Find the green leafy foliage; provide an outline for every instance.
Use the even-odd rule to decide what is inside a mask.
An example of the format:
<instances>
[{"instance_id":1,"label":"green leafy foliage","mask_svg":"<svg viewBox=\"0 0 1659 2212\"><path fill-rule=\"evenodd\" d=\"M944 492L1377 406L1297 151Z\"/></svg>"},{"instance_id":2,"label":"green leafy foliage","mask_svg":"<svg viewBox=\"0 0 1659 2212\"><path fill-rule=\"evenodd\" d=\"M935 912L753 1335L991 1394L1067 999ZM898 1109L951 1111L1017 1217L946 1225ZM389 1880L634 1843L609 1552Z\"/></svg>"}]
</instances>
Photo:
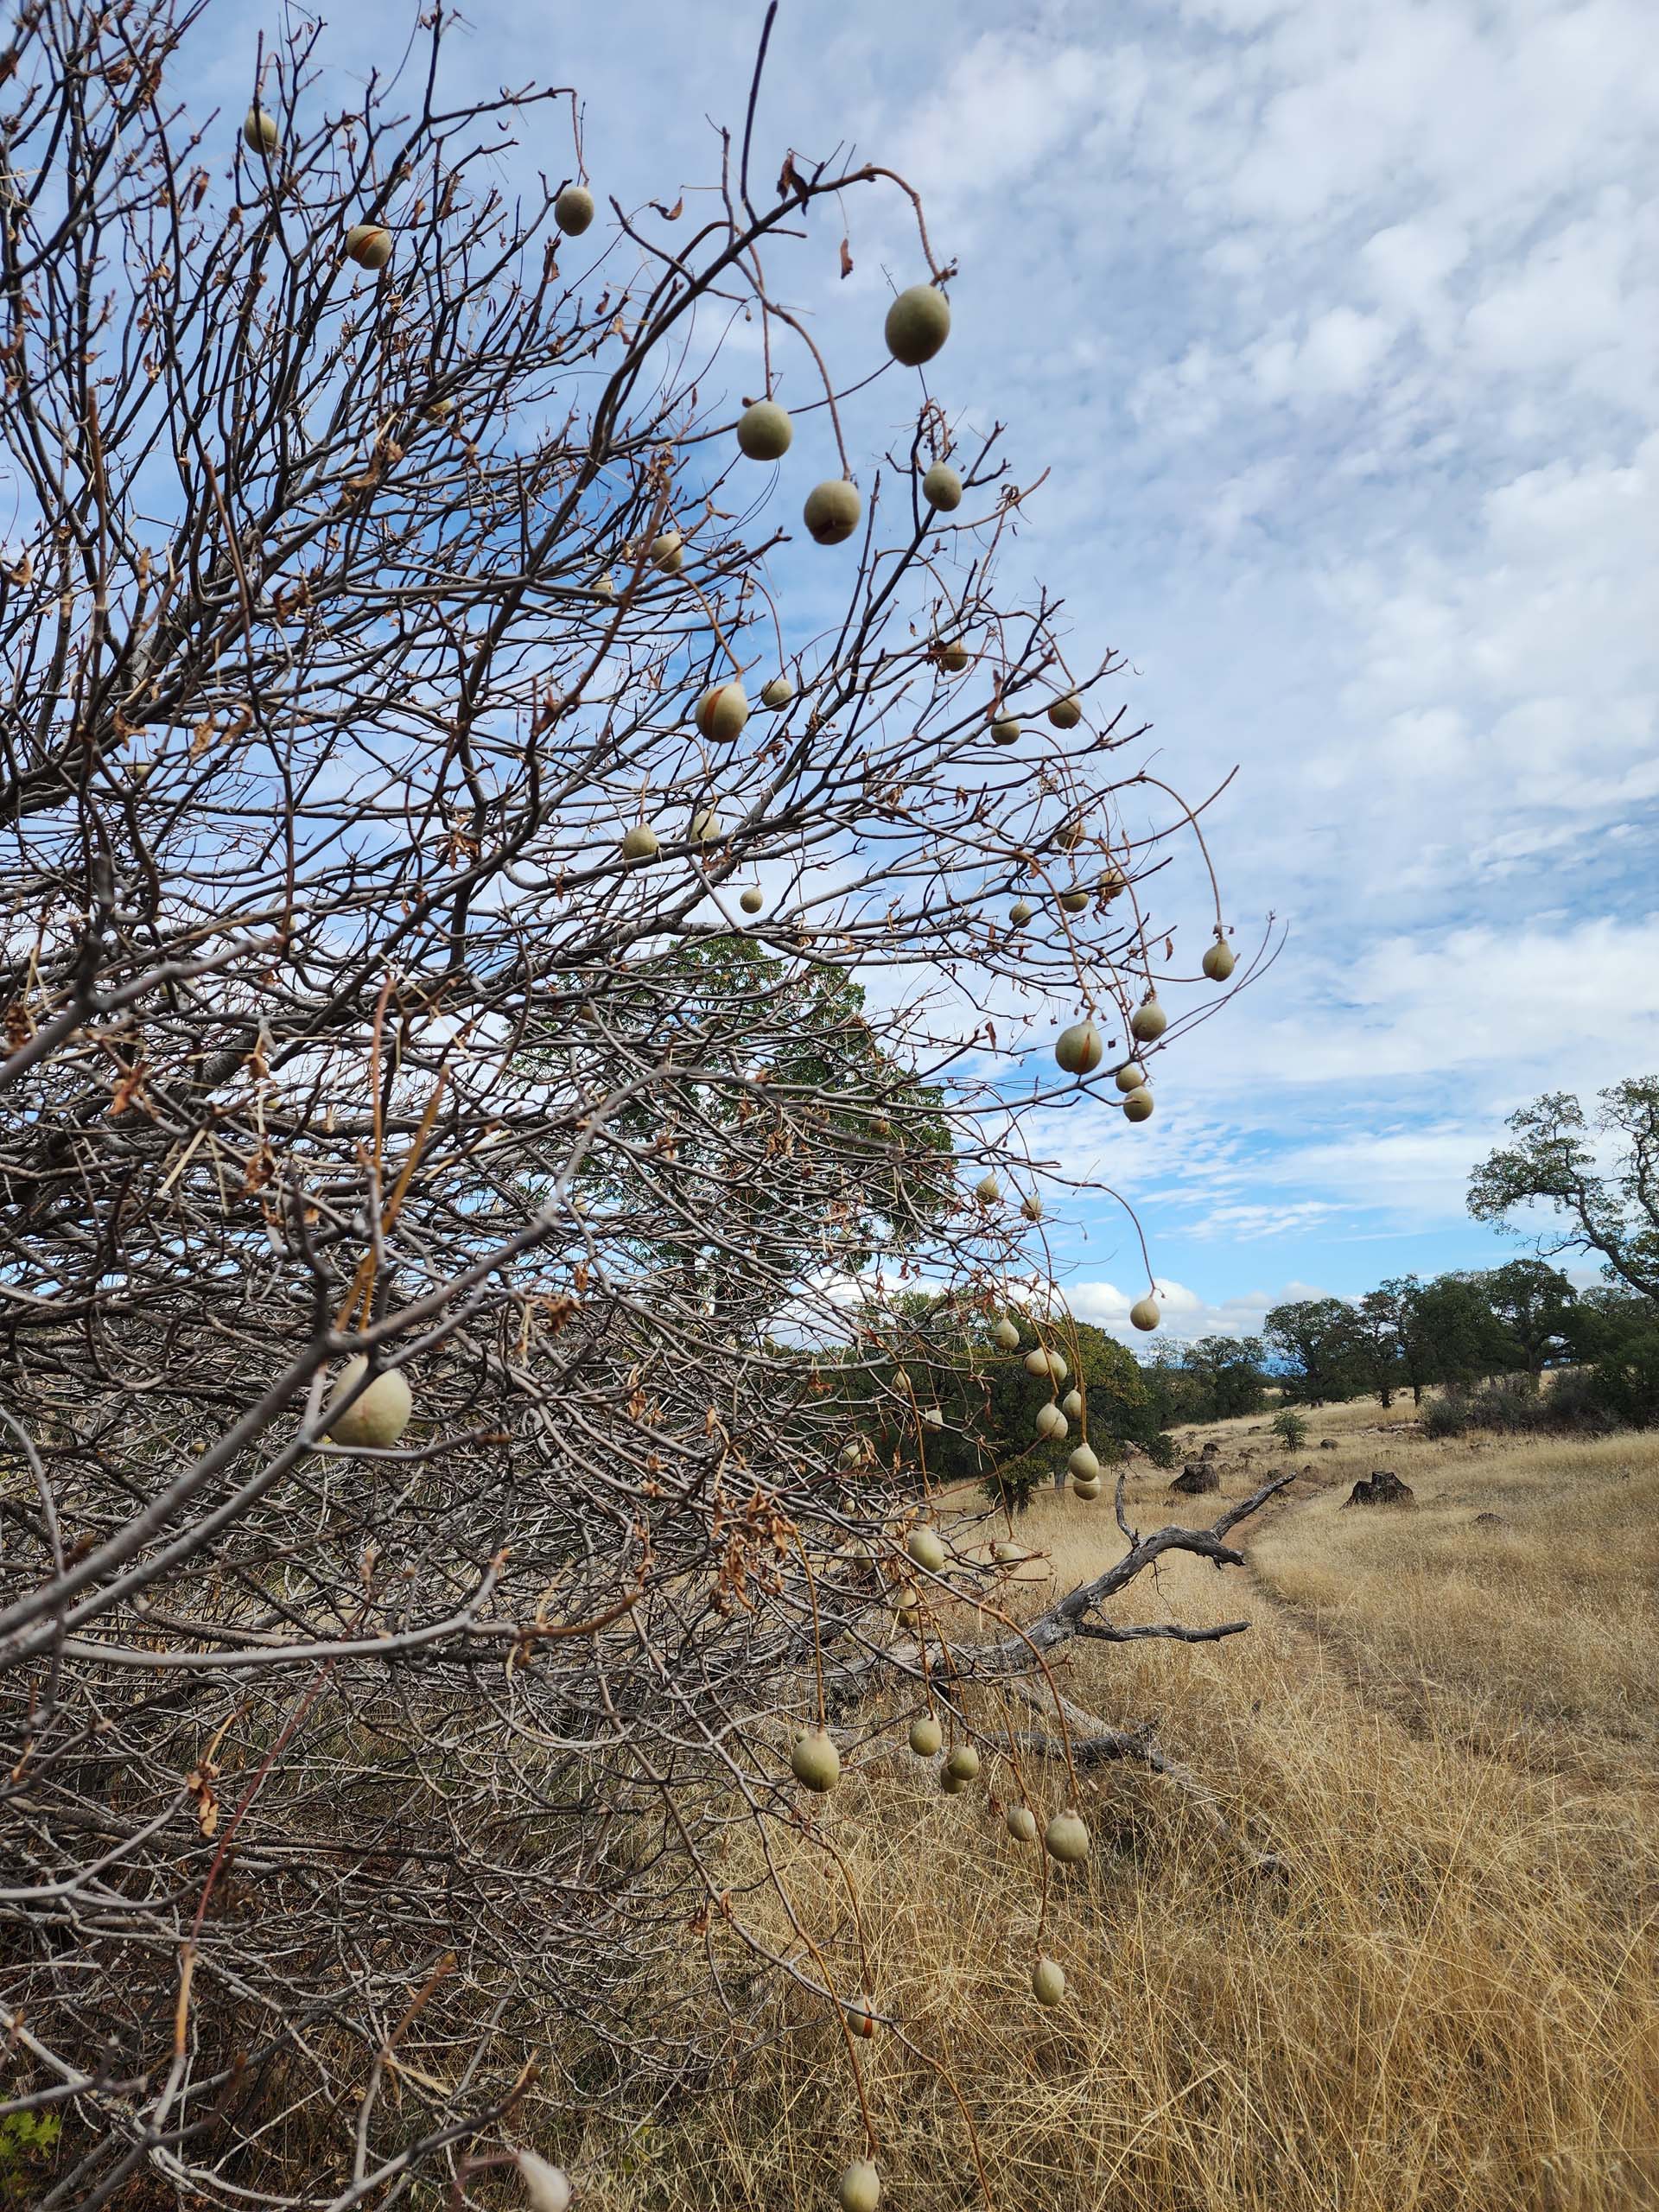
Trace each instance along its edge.
<instances>
[{"instance_id":1,"label":"green leafy foliage","mask_svg":"<svg viewBox=\"0 0 1659 2212\"><path fill-rule=\"evenodd\" d=\"M903 1336L864 1387L871 1408L866 1433L882 1464L915 1461L915 1426L885 1383L901 1365L919 1404L938 1406L944 1417L940 1428L922 1433L929 1480L944 1484L977 1481L996 1502L1022 1510L1042 1484L1063 1474L1069 1454L1085 1436L1104 1466L1122 1457L1130 1444L1152 1452L1160 1427L1144 1371L1129 1350L1091 1324L1043 1328L1041 1340L1060 1350L1068 1363L1065 1381L1054 1386L1027 1373L1023 1358L1039 1343L1039 1331L1025 1322L1018 1350L997 1345L984 1313L965 1317L953 1303L918 1294L894 1303L903 1324ZM1067 1436L1052 1442L1038 1440L1035 1426L1039 1408L1077 1387L1085 1394L1086 1421L1070 1421Z\"/></svg>"},{"instance_id":2,"label":"green leafy foliage","mask_svg":"<svg viewBox=\"0 0 1659 2212\"><path fill-rule=\"evenodd\" d=\"M1189 1344L1160 1347L1142 1367L1145 1383L1160 1427L1224 1420L1259 1413L1264 1402L1265 1347L1259 1337L1233 1338L1212 1333Z\"/></svg>"},{"instance_id":3,"label":"green leafy foliage","mask_svg":"<svg viewBox=\"0 0 1659 2212\"><path fill-rule=\"evenodd\" d=\"M1597 1255L1607 1277L1649 1300L1659 1300L1659 1077L1630 1077L1600 1092L1599 1111L1588 1117L1578 1099L1565 1091L1547 1094L1510 1116L1507 1125L1516 1141L1493 1151L1471 1176L1467 1204L1473 1216L1519 1236L1525 1227L1513 1217L1541 1206L1557 1217L1555 1225L1539 1237L1537 1249L1546 1255L1574 1249Z\"/></svg>"},{"instance_id":4,"label":"green leafy foliage","mask_svg":"<svg viewBox=\"0 0 1659 2212\"><path fill-rule=\"evenodd\" d=\"M1265 1337L1286 1396L1313 1406L1352 1398L1364 1387L1365 1358L1363 1343L1354 1308L1338 1298L1286 1302L1269 1310L1265 1320Z\"/></svg>"},{"instance_id":5,"label":"green leafy foliage","mask_svg":"<svg viewBox=\"0 0 1659 2212\"><path fill-rule=\"evenodd\" d=\"M1275 1414L1271 1423L1272 1429L1280 1439L1287 1452L1294 1452L1305 1447L1309 1433L1307 1423L1302 1415L1293 1408L1283 1408Z\"/></svg>"},{"instance_id":6,"label":"green leafy foliage","mask_svg":"<svg viewBox=\"0 0 1659 2212\"><path fill-rule=\"evenodd\" d=\"M22 2111L0 2117L0 2202L21 2205L36 2201L41 2190L42 2179L55 2154L61 2131L61 2120L53 2113Z\"/></svg>"},{"instance_id":7,"label":"green leafy foliage","mask_svg":"<svg viewBox=\"0 0 1659 2212\"><path fill-rule=\"evenodd\" d=\"M1584 1389L1588 1410L1606 1424L1637 1427L1659 1426L1659 1307L1654 1301L1611 1288L1591 1292L1576 1301L1569 1324L1571 1347L1587 1369ZM1557 1397L1566 1378L1560 1378L1548 1395Z\"/></svg>"}]
</instances>

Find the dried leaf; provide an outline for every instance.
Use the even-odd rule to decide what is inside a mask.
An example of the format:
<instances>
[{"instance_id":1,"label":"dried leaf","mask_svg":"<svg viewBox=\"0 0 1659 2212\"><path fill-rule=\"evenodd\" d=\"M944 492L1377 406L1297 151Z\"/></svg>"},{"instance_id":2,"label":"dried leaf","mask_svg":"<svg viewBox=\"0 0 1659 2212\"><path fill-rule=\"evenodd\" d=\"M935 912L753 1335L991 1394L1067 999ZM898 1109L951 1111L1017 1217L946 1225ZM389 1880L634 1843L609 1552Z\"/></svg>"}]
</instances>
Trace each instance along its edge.
<instances>
[{"instance_id":1,"label":"dried leaf","mask_svg":"<svg viewBox=\"0 0 1659 2212\"><path fill-rule=\"evenodd\" d=\"M683 211L683 194L671 208L654 200L649 203L664 221L672 222L680 219Z\"/></svg>"},{"instance_id":2,"label":"dried leaf","mask_svg":"<svg viewBox=\"0 0 1659 2212\"><path fill-rule=\"evenodd\" d=\"M143 1091L144 1077L143 1064L138 1063L122 1075L113 1089L111 1110L111 1117L123 1115Z\"/></svg>"},{"instance_id":3,"label":"dried leaf","mask_svg":"<svg viewBox=\"0 0 1659 2212\"><path fill-rule=\"evenodd\" d=\"M849 238L844 235L839 247L840 275L842 281L853 272L854 262L850 251Z\"/></svg>"}]
</instances>

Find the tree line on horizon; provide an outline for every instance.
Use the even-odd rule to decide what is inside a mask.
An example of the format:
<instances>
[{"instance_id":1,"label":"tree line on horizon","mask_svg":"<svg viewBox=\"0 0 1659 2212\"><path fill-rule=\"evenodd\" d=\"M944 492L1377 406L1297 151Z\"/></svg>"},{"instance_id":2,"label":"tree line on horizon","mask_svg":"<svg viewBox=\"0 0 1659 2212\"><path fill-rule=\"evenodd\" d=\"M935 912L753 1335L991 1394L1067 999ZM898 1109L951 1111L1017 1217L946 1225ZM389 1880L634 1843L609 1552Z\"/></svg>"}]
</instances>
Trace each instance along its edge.
<instances>
[{"instance_id":1,"label":"tree line on horizon","mask_svg":"<svg viewBox=\"0 0 1659 2212\"><path fill-rule=\"evenodd\" d=\"M1541 1378L1552 1370L1597 1370L1609 1418L1641 1425L1659 1416L1652 1386L1659 1378L1659 1330L1650 1302L1611 1286L1579 1289L1563 1272L1538 1259L1525 1257L1490 1270L1451 1270L1426 1280L1413 1274L1389 1279L1356 1300L1329 1296L1283 1302L1269 1309L1259 1334L1214 1335L1160 1347L1143 1362L1147 1389L1162 1427L1236 1417L1261 1411L1269 1399L1312 1408L1374 1395L1386 1411L1402 1396L1421 1408L1431 1389L1463 1399L1501 1380L1516 1395L1536 1395Z\"/></svg>"},{"instance_id":2,"label":"tree line on horizon","mask_svg":"<svg viewBox=\"0 0 1659 2212\"><path fill-rule=\"evenodd\" d=\"M1649 1426L1659 1422L1659 1077L1633 1077L1603 1090L1592 1117L1570 1093L1548 1093L1509 1117L1513 1142L1496 1148L1471 1175L1467 1203L1474 1218L1518 1235L1541 1208L1554 1216L1533 1255L1492 1268L1392 1277L1356 1300L1325 1297L1284 1302L1268 1311L1259 1336L1209 1335L1189 1344L1164 1345L1144 1362L1148 1398L1160 1427L1260 1411L1272 1389L1281 1402L1313 1407L1374 1395L1385 1409L1407 1392L1420 1408L1431 1388L1441 1394L1425 1418L1443 1432L1473 1424L1502 1427ZM1599 1261L1604 1281L1580 1288L1548 1260L1574 1251ZM1558 1370L1548 1392L1539 1387L1548 1370Z\"/></svg>"}]
</instances>

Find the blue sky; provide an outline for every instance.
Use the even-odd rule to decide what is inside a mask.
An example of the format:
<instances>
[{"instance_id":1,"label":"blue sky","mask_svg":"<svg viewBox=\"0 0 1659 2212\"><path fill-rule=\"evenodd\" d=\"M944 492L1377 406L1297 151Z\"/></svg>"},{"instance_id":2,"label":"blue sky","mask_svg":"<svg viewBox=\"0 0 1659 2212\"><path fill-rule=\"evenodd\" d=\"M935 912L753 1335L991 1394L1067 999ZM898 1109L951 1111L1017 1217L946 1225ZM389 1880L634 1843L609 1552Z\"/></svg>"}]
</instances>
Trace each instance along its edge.
<instances>
[{"instance_id":1,"label":"blue sky","mask_svg":"<svg viewBox=\"0 0 1659 2212\"><path fill-rule=\"evenodd\" d=\"M1230 918L1246 943L1276 913L1287 946L1268 976L1169 1058L1155 1119L1139 1131L1092 1109L1056 1122L1053 1141L1072 1168L1098 1167L1141 1211L1174 1330L1251 1326L1271 1300L1309 1289L1356 1294L1387 1274L1485 1262L1506 1249L1463 1214L1466 1173L1525 1098L1659 1068L1659 760L1654 703L1659 690L1659 55L1651 1L1168 0L1158 6L784 1L768 71L755 167L769 181L786 145L822 155L842 141L902 170L924 194L937 249L960 260L953 337L933 386L969 423L1007 422L1017 474L1054 467L1014 557L1067 593L1081 644L1128 654L1125 697L1190 795L1241 769L1211 824ZM585 94L588 163L599 194L668 200L715 172L710 118L739 125L760 6L721 0L575 8L474 0L451 54L454 82L574 82ZM1085 1206L1055 1236L1077 1310L1111 1324L1142 1285L1112 1209ZM842 286L826 250L817 306L879 313L888 283L918 276L897 213L853 210L854 276ZM239 114L261 11L226 0L210 17L212 92ZM332 26L324 50L347 69L402 52L410 16L371 0ZM542 157L565 173L563 136Z\"/></svg>"}]
</instances>

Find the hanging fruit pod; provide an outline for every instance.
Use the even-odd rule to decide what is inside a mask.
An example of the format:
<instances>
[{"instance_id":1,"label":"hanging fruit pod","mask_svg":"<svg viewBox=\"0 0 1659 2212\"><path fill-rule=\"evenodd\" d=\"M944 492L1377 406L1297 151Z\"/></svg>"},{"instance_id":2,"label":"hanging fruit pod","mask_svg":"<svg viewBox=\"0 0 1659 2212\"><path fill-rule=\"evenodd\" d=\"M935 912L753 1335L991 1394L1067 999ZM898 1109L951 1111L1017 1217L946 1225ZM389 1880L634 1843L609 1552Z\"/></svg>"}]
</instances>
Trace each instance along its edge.
<instances>
[{"instance_id":1,"label":"hanging fruit pod","mask_svg":"<svg viewBox=\"0 0 1659 2212\"><path fill-rule=\"evenodd\" d=\"M391 257L393 242L391 232L380 225L365 223L351 226L346 233L345 250L349 258L365 270L380 270Z\"/></svg>"},{"instance_id":2,"label":"hanging fruit pod","mask_svg":"<svg viewBox=\"0 0 1659 2212\"><path fill-rule=\"evenodd\" d=\"M1080 1077L1092 1073L1099 1065L1103 1056L1104 1045L1099 1031L1091 1019L1086 1018L1062 1031L1055 1041L1054 1054L1057 1063L1065 1072Z\"/></svg>"},{"instance_id":3,"label":"hanging fruit pod","mask_svg":"<svg viewBox=\"0 0 1659 2212\"><path fill-rule=\"evenodd\" d=\"M682 533L677 529L671 528L660 533L651 540L647 549L647 556L651 563L662 573L670 574L677 573L683 564L683 540Z\"/></svg>"},{"instance_id":4,"label":"hanging fruit pod","mask_svg":"<svg viewBox=\"0 0 1659 2212\"><path fill-rule=\"evenodd\" d=\"M937 1573L944 1568L947 1555L944 1543L935 1530L925 1523L912 1529L906 1542L907 1554L915 1563L930 1572Z\"/></svg>"},{"instance_id":5,"label":"hanging fruit pod","mask_svg":"<svg viewBox=\"0 0 1659 2212\"><path fill-rule=\"evenodd\" d=\"M565 186L556 197L554 207L554 218L558 229L568 236L575 237L583 234L594 221L595 205L592 194L582 185L574 182Z\"/></svg>"},{"instance_id":6,"label":"hanging fruit pod","mask_svg":"<svg viewBox=\"0 0 1659 2212\"><path fill-rule=\"evenodd\" d=\"M1077 727L1081 719L1082 712L1081 702L1075 695L1068 695L1053 701L1046 710L1048 721L1057 729L1068 730Z\"/></svg>"},{"instance_id":7,"label":"hanging fruit pod","mask_svg":"<svg viewBox=\"0 0 1659 2212\"><path fill-rule=\"evenodd\" d=\"M916 284L899 293L889 305L884 325L885 340L892 357L904 366L919 366L935 358L945 343L950 330L950 309L944 294L932 284Z\"/></svg>"},{"instance_id":8,"label":"hanging fruit pod","mask_svg":"<svg viewBox=\"0 0 1659 2212\"><path fill-rule=\"evenodd\" d=\"M931 506L944 512L954 512L961 504L963 490L962 480L957 471L941 460L933 463L925 474L922 483L923 496Z\"/></svg>"},{"instance_id":9,"label":"hanging fruit pod","mask_svg":"<svg viewBox=\"0 0 1659 2212\"><path fill-rule=\"evenodd\" d=\"M749 717L750 708L741 681L734 678L714 686L705 692L696 709L696 721L699 732L713 742L732 742L741 732Z\"/></svg>"},{"instance_id":10,"label":"hanging fruit pod","mask_svg":"<svg viewBox=\"0 0 1659 2212\"><path fill-rule=\"evenodd\" d=\"M1203 957L1202 967L1205 976L1212 981L1224 982L1230 978L1236 966L1235 956L1224 938L1218 935L1215 942L1207 948Z\"/></svg>"},{"instance_id":11,"label":"hanging fruit pod","mask_svg":"<svg viewBox=\"0 0 1659 2212\"><path fill-rule=\"evenodd\" d=\"M392 1369L379 1373L356 1398L329 1421L325 1433L331 1441L348 1448L387 1449L396 1445L402 1437L412 1414L412 1393L403 1370ZM354 1388L367 1369L366 1357L359 1355L346 1362L334 1397L336 1403Z\"/></svg>"},{"instance_id":12,"label":"hanging fruit pod","mask_svg":"<svg viewBox=\"0 0 1659 2212\"><path fill-rule=\"evenodd\" d=\"M877 2212L880 2197L880 2183L876 2166L868 2160L858 2159L851 2162L843 2169L837 2183L837 2202L841 2212Z\"/></svg>"},{"instance_id":13,"label":"hanging fruit pod","mask_svg":"<svg viewBox=\"0 0 1659 2212\"><path fill-rule=\"evenodd\" d=\"M1027 1805L1018 1804L1009 1806L1005 1816L1006 1829L1011 1837L1022 1843L1033 1844L1038 1840L1038 1827L1034 1814Z\"/></svg>"},{"instance_id":14,"label":"hanging fruit pod","mask_svg":"<svg viewBox=\"0 0 1659 2212\"><path fill-rule=\"evenodd\" d=\"M1142 1042L1154 1042L1162 1035L1167 1025L1167 1017L1154 992L1149 991L1146 998L1131 1016L1130 1029L1136 1039Z\"/></svg>"},{"instance_id":15,"label":"hanging fruit pod","mask_svg":"<svg viewBox=\"0 0 1659 2212\"><path fill-rule=\"evenodd\" d=\"M910 1724L907 1739L911 1751L918 1757L931 1758L938 1752L942 1740L942 1733L939 1722L930 1713L917 1716Z\"/></svg>"},{"instance_id":16,"label":"hanging fruit pod","mask_svg":"<svg viewBox=\"0 0 1659 2212\"><path fill-rule=\"evenodd\" d=\"M1065 1990L1065 1976L1060 1966L1052 1959L1041 1956L1033 1967L1031 1982L1033 1993L1037 2002L1046 2007L1052 2007L1061 2003Z\"/></svg>"},{"instance_id":17,"label":"hanging fruit pod","mask_svg":"<svg viewBox=\"0 0 1659 2212\"><path fill-rule=\"evenodd\" d=\"M796 1739L791 1753L791 1769L802 1785L819 1795L834 1791L840 1778L840 1761L837 1749L826 1730L819 1726L805 1732Z\"/></svg>"},{"instance_id":18,"label":"hanging fruit pod","mask_svg":"<svg viewBox=\"0 0 1659 2212\"><path fill-rule=\"evenodd\" d=\"M1008 1350L1017 1348L1020 1340L1019 1327L1009 1319L1004 1316L995 1323L992 1332L995 1342L1002 1349Z\"/></svg>"},{"instance_id":19,"label":"hanging fruit pod","mask_svg":"<svg viewBox=\"0 0 1659 2212\"><path fill-rule=\"evenodd\" d=\"M1054 1815L1048 1824L1044 1835L1045 1847L1050 1856L1063 1864L1077 1864L1087 1859L1090 1848L1090 1836L1086 1825L1075 1808L1068 1808Z\"/></svg>"},{"instance_id":20,"label":"hanging fruit pod","mask_svg":"<svg viewBox=\"0 0 1659 2212\"><path fill-rule=\"evenodd\" d=\"M819 545L835 545L849 538L857 527L861 513L861 498L856 487L846 479L832 479L820 482L809 493L803 508L803 519L810 534Z\"/></svg>"},{"instance_id":21,"label":"hanging fruit pod","mask_svg":"<svg viewBox=\"0 0 1659 2212\"><path fill-rule=\"evenodd\" d=\"M1159 1328L1160 1317L1159 1308L1154 1297L1147 1296L1136 1301L1130 1308L1129 1318L1134 1326L1141 1332L1151 1332Z\"/></svg>"},{"instance_id":22,"label":"hanging fruit pod","mask_svg":"<svg viewBox=\"0 0 1659 2212\"><path fill-rule=\"evenodd\" d=\"M980 1755L972 1743L963 1742L954 1745L947 1756L946 1770L964 1783L975 1778L980 1771Z\"/></svg>"},{"instance_id":23,"label":"hanging fruit pod","mask_svg":"<svg viewBox=\"0 0 1659 2212\"><path fill-rule=\"evenodd\" d=\"M768 463L780 460L792 443L792 423L787 412L773 400L760 400L747 406L736 426L737 442L745 457Z\"/></svg>"}]
</instances>

